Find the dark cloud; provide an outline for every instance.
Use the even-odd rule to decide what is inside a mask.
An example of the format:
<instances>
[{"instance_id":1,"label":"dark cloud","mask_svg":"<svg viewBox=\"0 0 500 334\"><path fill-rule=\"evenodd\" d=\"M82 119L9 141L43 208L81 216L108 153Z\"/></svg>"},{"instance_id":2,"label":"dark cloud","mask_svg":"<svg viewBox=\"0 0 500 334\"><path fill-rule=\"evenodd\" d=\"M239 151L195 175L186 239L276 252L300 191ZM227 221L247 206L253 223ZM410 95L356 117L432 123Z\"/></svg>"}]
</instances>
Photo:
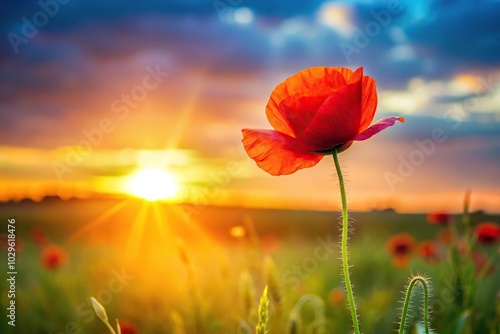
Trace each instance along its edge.
<instances>
[{"instance_id":1,"label":"dark cloud","mask_svg":"<svg viewBox=\"0 0 500 334\"><path fill-rule=\"evenodd\" d=\"M253 0L187 1L175 0L124 1L70 0L67 4L59 5L59 11L28 43L19 45L19 53L15 53L6 35L11 32L20 33L23 26L22 17L30 18L42 8L38 2L8 2L1 14L0 32L4 36L0 44L0 113L2 140L9 138L9 144L38 145L27 133L36 133L38 138L46 134L53 146L57 145L59 135L66 138L78 125L57 131L47 131L47 124L71 118L77 125L88 119L98 119L109 112L110 101L130 87L121 84L126 78L138 83L145 65L163 64L172 74L162 93L151 94L158 100L166 94L173 105L180 105L197 84L201 72L205 73L206 82L200 94L201 106L213 108L213 117L240 117L238 102L269 95L243 82L271 89L278 80L275 75L295 72L305 67L324 65L331 66L364 66L366 73L376 77L379 89L406 88L409 79L417 76L432 79L446 79L460 72L500 67L500 3L492 1L417 2L401 1L402 12L392 15L389 23L348 61L340 46L342 42L355 45L355 37L346 37L316 21L316 16L324 1L261 1ZM354 11L354 25L362 31L368 22L375 22L374 14L387 9L387 1L348 2ZM251 8L257 20L253 24L243 25L226 22L223 16L241 7ZM409 125L401 137L425 135L422 131L437 126L435 118L415 118L417 126ZM459 130L480 129L483 136L499 129L495 125L470 122ZM470 96L442 96L433 101L440 104L466 101ZM394 57L394 49L403 46L412 52L401 58ZM296 25L291 32L284 31L283 23ZM396 29L401 33L400 39L393 37Z\"/></svg>"}]
</instances>

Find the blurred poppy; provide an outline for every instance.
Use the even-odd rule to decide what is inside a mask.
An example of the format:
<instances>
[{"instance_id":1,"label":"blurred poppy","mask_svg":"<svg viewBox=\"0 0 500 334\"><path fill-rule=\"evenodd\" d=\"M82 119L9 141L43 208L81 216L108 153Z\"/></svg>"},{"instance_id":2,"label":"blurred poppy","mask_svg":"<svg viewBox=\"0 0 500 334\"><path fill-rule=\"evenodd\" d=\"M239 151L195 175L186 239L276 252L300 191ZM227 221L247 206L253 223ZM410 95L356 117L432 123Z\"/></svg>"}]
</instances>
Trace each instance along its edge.
<instances>
[{"instance_id":1,"label":"blurred poppy","mask_svg":"<svg viewBox=\"0 0 500 334\"><path fill-rule=\"evenodd\" d=\"M277 250L280 244L280 241L278 237L274 234L264 234L260 239L260 244L263 252L268 254L272 253Z\"/></svg>"},{"instance_id":2,"label":"blurred poppy","mask_svg":"<svg viewBox=\"0 0 500 334\"><path fill-rule=\"evenodd\" d=\"M393 236L388 240L386 246L387 250L392 257L394 266L401 268L405 267L408 263L411 255L416 245L415 239L406 233L401 233Z\"/></svg>"},{"instance_id":3,"label":"blurred poppy","mask_svg":"<svg viewBox=\"0 0 500 334\"><path fill-rule=\"evenodd\" d=\"M452 218L452 215L448 213L442 212L432 212L434 213L429 213L427 217L427 222L431 224L447 225L451 222Z\"/></svg>"},{"instance_id":4,"label":"blurred poppy","mask_svg":"<svg viewBox=\"0 0 500 334\"><path fill-rule=\"evenodd\" d=\"M44 267L48 269L53 270L58 268L65 263L67 259L67 255L66 251L62 248L58 246L54 245L49 245L44 247L42 252L41 261Z\"/></svg>"},{"instance_id":5,"label":"blurred poppy","mask_svg":"<svg viewBox=\"0 0 500 334\"><path fill-rule=\"evenodd\" d=\"M121 334L137 334L138 332L136 327L133 323L123 320L119 320L119 322L121 330Z\"/></svg>"},{"instance_id":6,"label":"blurred poppy","mask_svg":"<svg viewBox=\"0 0 500 334\"><path fill-rule=\"evenodd\" d=\"M433 241L423 241L418 245L417 252L420 257L428 261L433 262L437 262L439 259L438 249L438 245Z\"/></svg>"},{"instance_id":7,"label":"blurred poppy","mask_svg":"<svg viewBox=\"0 0 500 334\"><path fill-rule=\"evenodd\" d=\"M47 245L48 244L48 240L47 236L43 230L41 228L35 227L31 232L31 236L33 241L40 247L43 247Z\"/></svg>"},{"instance_id":8,"label":"blurred poppy","mask_svg":"<svg viewBox=\"0 0 500 334\"><path fill-rule=\"evenodd\" d=\"M344 302L345 298L345 293L344 288L340 287L338 287L333 289L332 289L329 295L329 300L332 305L338 305Z\"/></svg>"},{"instance_id":9,"label":"blurred poppy","mask_svg":"<svg viewBox=\"0 0 500 334\"><path fill-rule=\"evenodd\" d=\"M370 77L363 75L363 67L354 72L350 69L340 68L316 67L304 70L288 78L274 89L267 104L266 111L267 118L274 130L243 129L243 144L247 153L257 164L262 169L272 175L284 175L291 174L300 169L311 167L315 165L335 148L341 151L346 149L355 141L365 140L388 127L394 125L396 121L405 121L400 117L387 117L371 125L377 105L376 81Z\"/></svg>"},{"instance_id":10,"label":"blurred poppy","mask_svg":"<svg viewBox=\"0 0 500 334\"><path fill-rule=\"evenodd\" d=\"M482 244L488 245L495 244L499 240L500 236L500 227L497 223L491 222L484 222L477 225L475 229L475 235L478 242Z\"/></svg>"}]
</instances>

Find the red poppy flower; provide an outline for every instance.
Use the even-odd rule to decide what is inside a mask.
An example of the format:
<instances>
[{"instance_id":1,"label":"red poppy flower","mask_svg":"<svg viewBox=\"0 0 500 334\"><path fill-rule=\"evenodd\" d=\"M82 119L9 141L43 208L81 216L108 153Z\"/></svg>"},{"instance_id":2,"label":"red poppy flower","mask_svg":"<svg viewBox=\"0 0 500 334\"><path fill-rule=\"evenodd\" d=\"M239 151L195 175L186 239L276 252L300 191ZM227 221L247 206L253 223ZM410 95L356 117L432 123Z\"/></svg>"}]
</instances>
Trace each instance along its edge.
<instances>
[{"instance_id":1,"label":"red poppy flower","mask_svg":"<svg viewBox=\"0 0 500 334\"><path fill-rule=\"evenodd\" d=\"M428 223L432 224L447 225L451 222L452 216L453 215L443 212L435 212L428 214L427 219Z\"/></svg>"},{"instance_id":2,"label":"red poppy flower","mask_svg":"<svg viewBox=\"0 0 500 334\"><path fill-rule=\"evenodd\" d=\"M332 303L330 304L337 305L343 303L345 299L345 292L343 288L339 287L332 289L329 295L329 301Z\"/></svg>"},{"instance_id":3,"label":"red poppy flower","mask_svg":"<svg viewBox=\"0 0 500 334\"><path fill-rule=\"evenodd\" d=\"M415 247L416 244L415 239L406 233L401 233L393 236L387 241L387 248L388 252L392 255L407 255L411 253Z\"/></svg>"},{"instance_id":4,"label":"red poppy flower","mask_svg":"<svg viewBox=\"0 0 500 334\"><path fill-rule=\"evenodd\" d=\"M65 250L58 246L53 245L49 245L44 247L41 258L42 263L44 267L51 270L56 269L65 263L67 258L67 254Z\"/></svg>"},{"instance_id":5,"label":"red poppy flower","mask_svg":"<svg viewBox=\"0 0 500 334\"><path fill-rule=\"evenodd\" d=\"M479 243L488 245L489 244L493 244L497 242L500 238L500 227L497 223L491 222L484 222L477 225L475 229L475 234L476 238Z\"/></svg>"},{"instance_id":6,"label":"red poppy flower","mask_svg":"<svg viewBox=\"0 0 500 334\"><path fill-rule=\"evenodd\" d=\"M370 77L363 75L363 67L354 72L345 68L316 67L304 70L288 78L276 87L272 93L266 108L267 119L275 130L243 129L243 144L248 155L265 171L272 175L284 175L291 174L300 169L311 167L317 164L325 154L329 154L335 148L342 151L348 148L353 142L367 139L398 121L405 121L400 117L387 117L371 125L377 105L376 81Z\"/></svg>"},{"instance_id":7,"label":"red poppy flower","mask_svg":"<svg viewBox=\"0 0 500 334\"><path fill-rule=\"evenodd\" d=\"M120 327L121 331L121 334L136 334L138 333L137 328L133 323L127 321L121 320L119 320Z\"/></svg>"},{"instance_id":8,"label":"red poppy flower","mask_svg":"<svg viewBox=\"0 0 500 334\"><path fill-rule=\"evenodd\" d=\"M419 256L428 261L435 262L439 260L438 247L435 241L424 241L419 244L417 252L418 252Z\"/></svg>"},{"instance_id":9,"label":"red poppy flower","mask_svg":"<svg viewBox=\"0 0 500 334\"><path fill-rule=\"evenodd\" d=\"M393 258L393 263L395 267L402 268L408 264L410 256L414 249L416 245L415 239L406 233L401 233L395 235L388 240L386 246L388 252Z\"/></svg>"}]
</instances>

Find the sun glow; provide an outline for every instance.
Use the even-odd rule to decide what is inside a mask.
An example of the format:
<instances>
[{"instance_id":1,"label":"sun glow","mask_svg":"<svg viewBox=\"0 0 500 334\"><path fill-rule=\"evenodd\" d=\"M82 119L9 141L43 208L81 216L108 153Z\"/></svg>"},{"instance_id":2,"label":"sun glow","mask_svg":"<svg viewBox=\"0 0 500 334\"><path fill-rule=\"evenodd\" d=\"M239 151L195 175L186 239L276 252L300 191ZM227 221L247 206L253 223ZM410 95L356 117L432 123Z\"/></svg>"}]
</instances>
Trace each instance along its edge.
<instances>
[{"instance_id":1,"label":"sun glow","mask_svg":"<svg viewBox=\"0 0 500 334\"><path fill-rule=\"evenodd\" d=\"M179 186L174 177L169 171L161 168L145 168L137 171L128 177L125 187L126 192L131 195L151 201L162 200L170 200L175 198L177 194Z\"/></svg>"}]
</instances>

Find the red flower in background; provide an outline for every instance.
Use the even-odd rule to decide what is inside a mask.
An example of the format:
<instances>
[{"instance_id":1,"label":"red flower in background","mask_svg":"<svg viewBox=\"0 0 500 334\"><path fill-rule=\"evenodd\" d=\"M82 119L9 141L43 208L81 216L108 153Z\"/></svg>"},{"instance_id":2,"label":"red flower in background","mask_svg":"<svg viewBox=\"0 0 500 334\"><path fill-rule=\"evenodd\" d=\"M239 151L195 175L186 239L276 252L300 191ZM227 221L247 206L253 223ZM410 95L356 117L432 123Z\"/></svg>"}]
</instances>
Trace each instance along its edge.
<instances>
[{"instance_id":1,"label":"red flower in background","mask_svg":"<svg viewBox=\"0 0 500 334\"><path fill-rule=\"evenodd\" d=\"M387 241L386 248L389 253L393 258L393 263L396 267L401 268L405 267L408 264L410 256L412 253L416 245L415 239L406 233L401 233L393 236Z\"/></svg>"},{"instance_id":2,"label":"red flower in background","mask_svg":"<svg viewBox=\"0 0 500 334\"><path fill-rule=\"evenodd\" d=\"M324 156L336 148L342 151L348 148L352 142L365 140L388 127L394 125L396 121L405 121L400 117L387 117L371 125L377 105L376 83L374 79L363 75L363 67L354 72L345 68L316 67L304 70L288 78L274 89L266 107L267 118L274 130L243 129L243 144L248 155L265 171L272 175L284 175L291 174L298 170L316 165Z\"/></svg>"},{"instance_id":3,"label":"red flower in background","mask_svg":"<svg viewBox=\"0 0 500 334\"><path fill-rule=\"evenodd\" d=\"M121 334L137 334L138 332L136 327L133 323L126 321L123 320L119 320L119 322L121 330Z\"/></svg>"},{"instance_id":4,"label":"red flower in background","mask_svg":"<svg viewBox=\"0 0 500 334\"><path fill-rule=\"evenodd\" d=\"M329 296L329 301L330 301L332 305L337 305L343 303L345 299L345 292L344 288L340 287L338 287L331 290Z\"/></svg>"},{"instance_id":5,"label":"red flower in background","mask_svg":"<svg viewBox=\"0 0 500 334\"><path fill-rule=\"evenodd\" d=\"M435 212L428 214L427 219L428 223L432 224L447 225L451 222L452 218L452 215L444 212Z\"/></svg>"},{"instance_id":6,"label":"red flower in background","mask_svg":"<svg viewBox=\"0 0 500 334\"><path fill-rule=\"evenodd\" d=\"M67 259L67 255L66 251L62 248L58 246L54 245L49 245L44 247L42 252L41 261L44 267L48 269L53 270L58 268L65 263Z\"/></svg>"},{"instance_id":7,"label":"red flower in background","mask_svg":"<svg viewBox=\"0 0 500 334\"><path fill-rule=\"evenodd\" d=\"M476 238L479 243L487 245L496 243L500 238L500 227L497 223L491 222L484 222L477 225L475 229L475 234Z\"/></svg>"},{"instance_id":8,"label":"red flower in background","mask_svg":"<svg viewBox=\"0 0 500 334\"><path fill-rule=\"evenodd\" d=\"M419 256L428 261L430 261L435 262L439 260L438 247L438 245L433 241L424 241L420 243L418 247L417 252Z\"/></svg>"}]
</instances>

